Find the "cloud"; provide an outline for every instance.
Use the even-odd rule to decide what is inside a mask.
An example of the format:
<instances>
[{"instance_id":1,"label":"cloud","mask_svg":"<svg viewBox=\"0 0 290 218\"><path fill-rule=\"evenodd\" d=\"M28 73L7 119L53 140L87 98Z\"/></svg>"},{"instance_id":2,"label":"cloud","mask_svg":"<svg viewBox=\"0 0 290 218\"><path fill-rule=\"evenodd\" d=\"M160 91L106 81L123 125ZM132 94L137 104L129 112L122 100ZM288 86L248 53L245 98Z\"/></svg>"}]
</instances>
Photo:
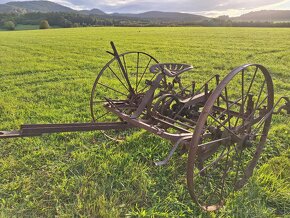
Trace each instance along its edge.
<instances>
[{"instance_id":1,"label":"cloud","mask_svg":"<svg viewBox=\"0 0 290 218\"><path fill-rule=\"evenodd\" d=\"M277 8L277 6L282 7L284 5L290 5L290 0L157 0L104 0L100 1L94 0L50 0L76 9L88 9L97 8L107 12L135 13L153 10L166 11L176 11L193 13L206 14L216 14L216 15L225 13L226 14L238 14L245 11L256 10L262 8L271 9ZM0 0L0 3L4 3L10 0Z\"/></svg>"},{"instance_id":2,"label":"cloud","mask_svg":"<svg viewBox=\"0 0 290 218\"><path fill-rule=\"evenodd\" d=\"M151 10L168 11L196 12L209 11L229 11L252 10L258 8L281 4L286 2L290 2L290 0L250 0L187 0L128 0L105 0L101 1L89 0L66 0L73 4L82 7L91 8L96 7L108 12L127 12L134 13Z\"/></svg>"},{"instance_id":3,"label":"cloud","mask_svg":"<svg viewBox=\"0 0 290 218\"><path fill-rule=\"evenodd\" d=\"M268 4L260 4L263 1L257 2L259 4L253 5L249 6L251 7L246 7L246 3L245 5L241 5L241 7L237 7L239 5L236 5L236 7L229 7L231 9L226 9L228 8L224 6L226 5L219 5L219 7L215 10L199 11L195 13L198 14L211 17L216 17L221 15L238 16L252 11L267 10L290 10L290 0L282 0L284 1L279 1L272 4L269 4L272 1L268 1Z\"/></svg>"},{"instance_id":4,"label":"cloud","mask_svg":"<svg viewBox=\"0 0 290 218\"><path fill-rule=\"evenodd\" d=\"M76 10L80 10L85 9L83 6L79 5L77 5L69 1L63 0L53 0L53 2L60 4L64 6L66 6L72 8Z\"/></svg>"}]
</instances>

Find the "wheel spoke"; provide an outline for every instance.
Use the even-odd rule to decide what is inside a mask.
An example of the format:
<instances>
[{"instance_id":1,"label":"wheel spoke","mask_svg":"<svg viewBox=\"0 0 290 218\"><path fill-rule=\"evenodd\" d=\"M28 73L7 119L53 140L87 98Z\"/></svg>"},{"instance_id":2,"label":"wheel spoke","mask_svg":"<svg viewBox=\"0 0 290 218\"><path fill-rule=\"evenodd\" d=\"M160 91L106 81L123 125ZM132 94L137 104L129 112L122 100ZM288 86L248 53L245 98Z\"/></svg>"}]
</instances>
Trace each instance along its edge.
<instances>
[{"instance_id":1,"label":"wheel spoke","mask_svg":"<svg viewBox=\"0 0 290 218\"><path fill-rule=\"evenodd\" d=\"M143 89L138 92L141 93L149 86L146 85ZM156 75L154 73L153 75L150 79L149 81L152 81Z\"/></svg>"},{"instance_id":2,"label":"wheel spoke","mask_svg":"<svg viewBox=\"0 0 290 218\"><path fill-rule=\"evenodd\" d=\"M226 149L227 148L223 149L223 150L217 159L211 163L207 166L205 167L197 173L194 177L195 177L202 173L209 168L215 164L220 160L226 155L228 154L226 153L225 155L224 153Z\"/></svg>"},{"instance_id":3,"label":"wheel spoke","mask_svg":"<svg viewBox=\"0 0 290 218\"><path fill-rule=\"evenodd\" d=\"M228 174L226 173L228 173L229 165L229 156L230 152L228 152L226 159L226 164L224 168L223 176L222 177L223 181L221 187L220 200L224 200L222 199L223 197L223 195L225 183L226 178ZM228 149L229 151L229 146Z\"/></svg>"},{"instance_id":4,"label":"wheel spoke","mask_svg":"<svg viewBox=\"0 0 290 218\"><path fill-rule=\"evenodd\" d=\"M146 67L141 76L139 81L138 82L136 88L136 92L138 89L139 85L145 74L152 60L152 59L151 57L149 61L146 66Z\"/></svg>"},{"instance_id":5,"label":"wheel spoke","mask_svg":"<svg viewBox=\"0 0 290 218\"><path fill-rule=\"evenodd\" d=\"M250 92L254 81L256 77L258 71L258 67L256 67L256 69L252 78L249 86L247 91L246 96L245 103L247 100L247 98Z\"/></svg>"},{"instance_id":6,"label":"wheel spoke","mask_svg":"<svg viewBox=\"0 0 290 218\"><path fill-rule=\"evenodd\" d=\"M117 58L116 56L118 67L120 72L123 76L127 84L130 91L129 91L132 95L132 91L134 94L134 91L129 80L128 73L126 69L125 71L125 67L124 67L122 62L120 58L120 56L118 56Z\"/></svg>"},{"instance_id":7,"label":"wheel spoke","mask_svg":"<svg viewBox=\"0 0 290 218\"><path fill-rule=\"evenodd\" d=\"M111 68L109 65L110 72L111 71L120 82L123 86L124 88L125 86L125 88L129 93L129 90L121 80L117 75Z\"/></svg>"},{"instance_id":8,"label":"wheel spoke","mask_svg":"<svg viewBox=\"0 0 290 218\"><path fill-rule=\"evenodd\" d=\"M91 115L94 122L97 121L111 122L114 120L122 120L114 113L112 111L106 110L106 106L114 105L116 109L125 114L130 115L137 108L134 108L140 100L139 95L134 98L130 98L135 96L131 93L135 94L136 82L142 82L142 78L144 80L150 64L156 64L157 60L148 54L141 52L127 52L117 56L115 55L102 69L97 76L91 93L90 106ZM106 131L106 135L113 139L118 137L124 130L119 131ZM146 115L146 111L143 111L142 116ZM128 104L129 100L131 100L132 104ZM146 69L144 70L145 65Z\"/></svg>"},{"instance_id":9,"label":"wheel spoke","mask_svg":"<svg viewBox=\"0 0 290 218\"><path fill-rule=\"evenodd\" d=\"M242 163L241 158L241 156L242 148L239 152L235 146L234 148L235 152L237 157L238 157L238 165L236 171L236 175L234 181L233 185L234 184L236 184L239 174L240 167ZM241 168L244 174L245 174L245 171L243 166L242 168Z\"/></svg>"},{"instance_id":10,"label":"wheel spoke","mask_svg":"<svg viewBox=\"0 0 290 218\"><path fill-rule=\"evenodd\" d=\"M253 128L254 135L257 133L262 126L262 124L264 124L269 117L269 115L270 117L273 111L273 109L270 111L257 123L257 128L256 126L254 130Z\"/></svg>"},{"instance_id":11,"label":"wheel spoke","mask_svg":"<svg viewBox=\"0 0 290 218\"><path fill-rule=\"evenodd\" d=\"M231 148L227 147L227 151L228 150L226 154L226 162L223 170L223 174L221 178L221 185L216 185L215 189L211 196L213 196L209 199L209 203L211 199L212 200L214 194L218 195L217 192L219 188L220 190L221 195L220 193L221 196L223 194L221 193L225 190L223 190L225 183L225 179L227 176L227 168L228 170L227 166L228 166L230 150L229 149ZM220 196L219 201L221 201L222 200ZM208 198L207 196L206 201ZM220 170L219 168L218 170Z\"/></svg>"},{"instance_id":12,"label":"wheel spoke","mask_svg":"<svg viewBox=\"0 0 290 218\"><path fill-rule=\"evenodd\" d=\"M207 201L210 202L211 202L212 198L213 200L214 195L217 191L219 187L220 186L216 185L213 192L211 192L207 195L203 201L206 203ZM207 187L205 188L209 188L211 187Z\"/></svg>"},{"instance_id":13,"label":"wheel spoke","mask_svg":"<svg viewBox=\"0 0 290 218\"><path fill-rule=\"evenodd\" d=\"M264 81L259 92L258 98L256 103L254 111L256 111L257 110L261 95L262 95L263 90L266 83L266 80L264 80Z\"/></svg>"},{"instance_id":14,"label":"wheel spoke","mask_svg":"<svg viewBox=\"0 0 290 218\"><path fill-rule=\"evenodd\" d=\"M208 115L213 118L217 123L223 127L237 139L241 140L240 139L232 130L231 130L218 120L213 116L210 114Z\"/></svg>"},{"instance_id":15,"label":"wheel spoke","mask_svg":"<svg viewBox=\"0 0 290 218\"><path fill-rule=\"evenodd\" d=\"M208 98L206 103L199 115L193 136L188 159L188 176L187 178L189 190L192 197L204 210L212 211L218 209L224 202L225 197L238 188L242 187L252 174L253 170L256 165L267 136L270 124L269 120L273 103L271 101L273 94L271 87L271 78L268 71L263 67L253 64L238 68L232 71L217 87ZM212 146L210 146L211 141L213 142L218 138L226 137L227 135L230 139ZM199 169L196 162L203 159L203 166ZM209 144L206 148L199 147L202 141L204 145ZM237 99L232 102L231 99ZM261 77L259 74L261 70Z\"/></svg>"},{"instance_id":16,"label":"wheel spoke","mask_svg":"<svg viewBox=\"0 0 290 218\"><path fill-rule=\"evenodd\" d=\"M245 120L246 121L248 121L255 113L257 109L256 109L252 112L251 113ZM258 108L267 100L268 96L268 94L261 102L257 107ZM245 129L242 127L240 127L237 132L241 129ZM247 125L252 125L256 123L250 123Z\"/></svg>"},{"instance_id":17,"label":"wheel spoke","mask_svg":"<svg viewBox=\"0 0 290 218\"><path fill-rule=\"evenodd\" d=\"M203 192L206 190L210 192L202 198L203 204L204 205L208 205L207 201L208 202L212 205L211 201L214 200L215 202L213 203L217 204L216 199L213 199L214 197L219 195L218 192L222 192L222 191L227 174L227 169L229 169L228 164L229 166L229 154L230 154L232 150L233 149L229 147L225 147L221 152L219 156L212 162L205 167L202 168L194 177L198 176L202 179L203 183L202 182L203 185L197 188ZM215 167L219 165L218 164L224 157L225 159L225 164L220 181L221 185L216 184L214 187L211 182L217 181L217 174L219 174L221 169L219 168L221 167ZM212 169L210 172L206 172L211 168ZM224 152L227 151L226 153ZM213 173L216 172L218 173Z\"/></svg>"},{"instance_id":18,"label":"wheel spoke","mask_svg":"<svg viewBox=\"0 0 290 218\"><path fill-rule=\"evenodd\" d=\"M108 112L107 112L103 114L98 117L96 117L96 120L100 119L107 115L108 114L110 113Z\"/></svg>"},{"instance_id":19,"label":"wheel spoke","mask_svg":"<svg viewBox=\"0 0 290 218\"><path fill-rule=\"evenodd\" d=\"M258 108L260 108L263 103L267 100L269 96L267 94L266 97L265 96L261 102L260 101L260 100L264 87L266 83L266 80L264 80L260 90L259 93L258 98L255 105L254 109L251 113L246 119L246 121L250 119L253 116L255 116L255 114Z\"/></svg>"},{"instance_id":20,"label":"wheel spoke","mask_svg":"<svg viewBox=\"0 0 290 218\"><path fill-rule=\"evenodd\" d=\"M139 53L137 53L137 64L136 69L137 67L136 72L137 70L136 75L136 93L137 91L138 78L139 70Z\"/></svg>"},{"instance_id":21,"label":"wheel spoke","mask_svg":"<svg viewBox=\"0 0 290 218\"><path fill-rule=\"evenodd\" d=\"M227 112L228 112L229 109L233 106L237 104L241 99L242 98L240 98L236 100L231 103L228 107L229 108L227 108L219 114L219 116L215 119L219 119ZM206 129L208 129L209 126L214 125L212 124L216 121L212 121L210 125L208 125ZM225 96L224 99L226 99Z\"/></svg>"},{"instance_id":22,"label":"wheel spoke","mask_svg":"<svg viewBox=\"0 0 290 218\"><path fill-rule=\"evenodd\" d=\"M123 95L127 97L127 95L126 94L119 91L110 87L99 82L98 84L112 90Z\"/></svg>"},{"instance_id":23,"label":"wheel spoke","mask_svg":"<svg viewBox=\"0 0 290 218\"><path fill-rule=\"evenodd\" d=\"M242 82L241 86L242 90L241 89L242 94L242 98L241 113L244 118L244 109L245 104L244 93L244 71L243 69L241 73L242 77ZM243 117L242 120L242 124L244 127L244 119Z\"/></svg>"},{"instance_id":24,"label":"wheel spoke","mask_svg":"<svg viewBox=\"0 0 290 218\"><path fill-rule=\"evenodd\" d=\"M121 74L123 79L127 82L126 79L125 75L121 68L120 63L117 63L117 69L118 69L120 74ZM127 68L127 66L126 68L124 64L123 67L124 65L123 69L124 69L126 74L128 75ZM123 62L124 60L124 55L123 57ZM112 67L110 65L107 67ZM112 66L113 68L113 63Z\"/></svg>"},{"instance_id":25,"label":"wheel spoke","mask_svg":"<svg viewBox=\"0 0 290 218\"><path fill-rule=\"evenodd\" d=\"M226 106L228 114L228 127L231 128L230 118L229 107L229 102L227 90L227 88L226 86L224 90L225 92L226 102Z\"/></svg>"},{"instance_id":26,"label":"wheel spoke","mask_svg":"<svg viewBox=\"0 0 290 218\"><path fill-rule=\"evenodd\" d=\"M128 75L127 65L125 57L125 55L122 56L123 61L123 65L126 72ZM122 75L125 80L123 73Z\"/></svg>"}]
</instances>

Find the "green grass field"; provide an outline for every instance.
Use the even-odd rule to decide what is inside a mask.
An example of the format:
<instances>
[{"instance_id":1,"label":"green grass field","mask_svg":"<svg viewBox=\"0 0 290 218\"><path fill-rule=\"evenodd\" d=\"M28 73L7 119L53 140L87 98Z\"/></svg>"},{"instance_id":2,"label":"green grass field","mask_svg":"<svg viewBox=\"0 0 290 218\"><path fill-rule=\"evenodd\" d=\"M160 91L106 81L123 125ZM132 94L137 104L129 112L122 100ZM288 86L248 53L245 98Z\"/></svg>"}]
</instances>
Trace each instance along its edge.
<instances>
[{"instance_id":1,"label":"green grass field","mask_svg":"<svg viewBox=\"0 0 290 218\"><path fill-rule=\"evenodd\" d=\"M164 158L171 147L170 143L143 131L137 132L127 138L126 142L118 143L109 140L99 132L54 134L31 138L8 139L0 141L0 217L122 217L126 216L139 217L270 217L290 217L290 149L290 116L275 114L265 150L254 175L242 190L229 197L224 208L216 213L204 213L191 201L186 184L186 165L187 155L179 156L175 154L169 164L162 167L155 167L152 161ZM145 51L155 57L161 62L181 62L193 64L196 80L201 82L215 74L226 75L235 67L247 63L259 63L270 69L275 86L275 100L284 95L290 96L290 29L249 28L86 28L39 30L10 32L0 32L0 129L7 130L18 129L20 124L29 123L89 122L91 120L89 106L90 93L97 74L111 57L104 51L111 50L109 43L112 39L120 52L135 50Z\"/></svg>"}]
</instances>

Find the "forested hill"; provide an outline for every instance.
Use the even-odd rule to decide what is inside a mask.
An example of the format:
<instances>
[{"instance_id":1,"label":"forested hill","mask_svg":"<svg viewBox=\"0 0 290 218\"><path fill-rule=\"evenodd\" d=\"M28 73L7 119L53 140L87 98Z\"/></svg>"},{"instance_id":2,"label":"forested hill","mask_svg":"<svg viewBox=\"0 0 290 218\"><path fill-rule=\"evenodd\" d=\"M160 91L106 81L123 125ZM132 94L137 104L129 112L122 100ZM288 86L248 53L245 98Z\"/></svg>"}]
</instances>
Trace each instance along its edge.
<instances>
[{"instance_id":1,"label":"forested hill","mask_svg":"<svg viewBox=\"0 0 290 218\"><path fill-rule=\"evenodd\" d=\"M78 13L86 15L105 15L107 14L99 9L94 8L96 9L86 10L77 11Z\"/></svg>"},{"instance_id":2,"label":"forested hill","mask_svg":"<svg viewBox=\"0 0 290 218\"><path fill-rule=\"evenodd\" d=\"M74 10L70 8L53 2L47 1L20 1L16 2L11 2L4 4L0 4L0 13L5 13L7 14L12 13L16 14L35 13L39 12L42 13L53 13L57 12L70 13L74 13L84 15L101 15L114 18L117 17L124 17L142 19L150 19L164 21L169 22L192 22L210 19L206 17L198 15L184 13L174 12L170 12L152 11L136 14L118 14L120 13L107 14L99 9L94 8L90 10Z\"/></svg>"},{"instance_id":3,"label":"forested hill","mask_svg":"<svg viewBox=\"0 0 290 218\"><path fill-rule=\"evenodd\" d=\"M108 16L112 18L119 17L124 17L142 19L150 19L156 21L165 21L169 22L188 23L214 19L208 17L187 13L172 12L154 11L150 11L142 13L137 14L123 13L119 13L107 14L101 10L96 8L89 10L75 10L57 3L48 1L14 1L4 4L0 4L0 13L11 14L40 13L53 13L57 12L68 13L74 13L84 15L95 15ZM238 17L234 17L222 16L229 20L237 22L290 22L290 10L264 10L260 11L257 11L244 14Z\"/></svg>"},{"instance_id":4,"label":"forested hill","mask_svg":"<svg viewBox=\"0 0 290 218\"><path fill-rule=\"evenodd\" d=\"M242 15L239 17L232 18L232 20L239 21L244 21L267 22L289 22L290 20L290 10L264 10L260 11L252 12Z\"/></svg>"},{"instance_id":5,"label":"forested hill","mask_svg":"<svg viewBox=\"0 0 290 218\"><path fill-rule=\"evenodd\" d=\"M274 10L251 12L237 17L221 16L216 18L212 18L188 13L154 11L152 11L137 14L123 13L116 13L108 14L99 9L83 10L77 10L49 1L18 1L14 2L9 2L5 4L0 4L0 29L7 28L8 22L13 30L17 24L26 25L32 25L36 26L40 24L40 21L47 20L50 26L61 27L95 26L245 26L268 27L290 27L290 10L278 11L280 10Z\"/></svg>"},{"instance_id":6,"label":"forested hill","mask_svg":"<svg viewBox=\"0 0 290 218\"><path fill-rule=\"evenodd\" d=\"M74 10L70 8L53 2L47 1L26 1L24 2L19 1L15 2L9 2L5 4L4 5L13 6L11 7L22 9L22 11L27 13L30 12L39 12L43 13L54 12L73 12ZM0 9L3 6L3 5L0 5Z\"/></svg>"},{"instance_id":7,"label":"forested hill","mask_svg":"<svg viewBox=\"0 0 290 218\"><path fill-rule=\"evenodd\" d=\"M21 8L20 8L6 4L0 4L0 14L3 13L7 14L11 13L18 14L22 14L28 12L25 9Z\"/></svg>"},{"instance_id":8,"label":"forested hill","mask_svg":"<svg viewBox=\"0 0 290 218\"><path fill-rule=\"evenodd\" d=\"M148 11L150 12L146 12L137 14L123 14L115 13L111 15L114 16L120 16L137 18L148 19L155 19L173 21L179 21L188 22L205 20L210 19L210 18L203 16L192 14L185 13L171 12L152 11Z\"/></svg>"}]
</instances>

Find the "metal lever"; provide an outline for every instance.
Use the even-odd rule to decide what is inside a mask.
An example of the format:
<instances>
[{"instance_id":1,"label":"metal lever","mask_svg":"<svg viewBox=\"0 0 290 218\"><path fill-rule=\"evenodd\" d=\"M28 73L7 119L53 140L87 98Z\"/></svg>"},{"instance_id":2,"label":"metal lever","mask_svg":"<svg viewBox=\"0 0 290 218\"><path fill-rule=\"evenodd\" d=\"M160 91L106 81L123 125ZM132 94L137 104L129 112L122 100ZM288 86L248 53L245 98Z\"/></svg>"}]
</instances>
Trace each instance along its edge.
<instances>
[{"instance_id":1,"label":"metal lever","mask_svg":"<svg viewBox=\"0 0 290 218\"><path fill-rule=\"evenodd\" d=\"M113 56L114 55L117 61L120 68L127 83L130 93L131 94L133 95L135 93L133 88L132 88L131 84L129 80L128 74L124 67L124 66L121 60L117 50L113 41L110 42L113 52Z\"/></svg>"},{"instance_id":2,"label":"metal lever","mask_svg":"<svg viewBox=\"0 0 290 218\"><path fill-rule=\"evenodd\" d=\"M163 78L163 77L162 73L160 73L153 82L150 88L146 93L142 101L133 115L131 115L131 118L134 119L138 118L142 113L146 107L151 101L152 103L152 98L156 89L157 89L160 83Z\"/></svg>"}]
</instances>

